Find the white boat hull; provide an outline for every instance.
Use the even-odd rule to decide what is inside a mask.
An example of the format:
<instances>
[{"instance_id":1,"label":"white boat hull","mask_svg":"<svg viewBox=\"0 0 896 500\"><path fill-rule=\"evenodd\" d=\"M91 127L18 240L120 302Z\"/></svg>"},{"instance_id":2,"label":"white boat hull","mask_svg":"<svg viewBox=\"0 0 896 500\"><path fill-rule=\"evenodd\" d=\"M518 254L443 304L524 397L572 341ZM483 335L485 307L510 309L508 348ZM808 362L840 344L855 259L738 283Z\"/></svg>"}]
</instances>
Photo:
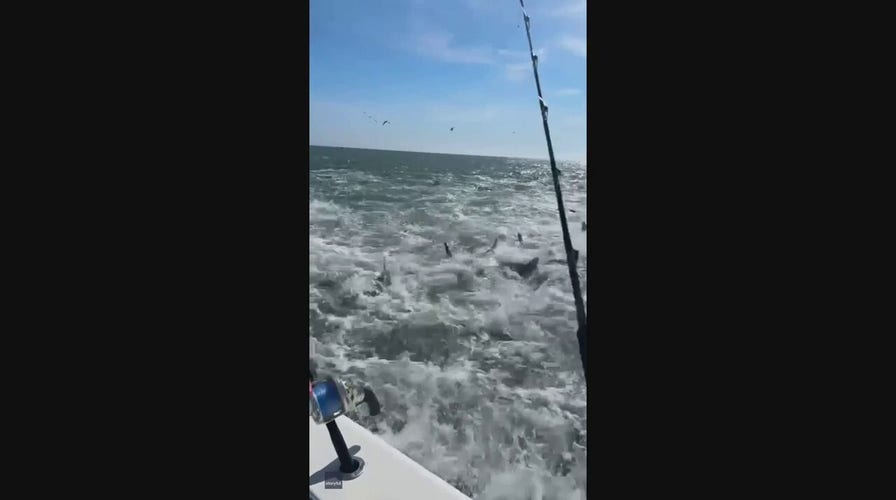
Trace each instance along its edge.
<instances>
[{"instance_id":1,"label":"white boat hull","mask_svg":"<svg viewBox=\"0 0 896 500\"><path fill-rule=\"evenodd\" d=\"M325 478L334 476L326 473L338 473L339 462L326 426L316 424L309 416L310 434L310 490L312 499L325 500L345 499L356 500L471 500L467 496L369 431L345 416L339 416L336 422L353 457L361 458L364 463L363 470L359 476L353 479L341 481L341 488L327 488Z\"/></svg>"}]
</instances>

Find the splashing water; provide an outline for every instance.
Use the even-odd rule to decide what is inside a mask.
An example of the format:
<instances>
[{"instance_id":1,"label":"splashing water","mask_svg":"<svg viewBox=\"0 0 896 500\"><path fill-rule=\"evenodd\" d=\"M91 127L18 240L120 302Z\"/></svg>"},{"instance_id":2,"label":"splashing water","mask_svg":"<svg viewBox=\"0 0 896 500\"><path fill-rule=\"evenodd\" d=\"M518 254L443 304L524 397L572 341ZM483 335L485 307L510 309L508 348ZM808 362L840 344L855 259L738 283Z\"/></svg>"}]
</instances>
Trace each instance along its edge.
<instances>
[{"instance_id":1,"label":"splashing water","mask_svg":"<svg viewBox=\"0 0 896 500\"><path fill-rule=\"evenodd\" d=\"M373 388L384 406L381 415L357 417L358 422L466 494L479 499L573 499L586 497L586 390L575 332L577 323L548 161L318 147L310 149L310 329L317 371L348 379L359 379ZM563 162L561 182L567 207L577 211L567 214L574 247L580 251L579 272L586 301L586 234L578 229L585 214L586 169L582 165ZM538 272L526 279L500 266L499 262L523 262L539 257ZM379 290L376 284L384 259L391 280ZM448 242L454 257L447 259L442 242ZM493 252L486 252L497 237L499 243Z\"/></svg>"}]
</instances>

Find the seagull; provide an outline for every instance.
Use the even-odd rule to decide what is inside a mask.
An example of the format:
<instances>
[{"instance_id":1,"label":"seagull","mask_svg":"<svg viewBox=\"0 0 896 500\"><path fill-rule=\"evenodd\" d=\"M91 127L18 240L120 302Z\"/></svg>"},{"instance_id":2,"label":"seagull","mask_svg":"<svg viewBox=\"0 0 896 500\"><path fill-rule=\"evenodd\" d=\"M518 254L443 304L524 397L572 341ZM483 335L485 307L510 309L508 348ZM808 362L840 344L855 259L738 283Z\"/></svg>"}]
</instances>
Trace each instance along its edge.
<instances>
[{"instance_id":1,"label":"seagull","mask_svg":"<svg viewBox=\"0 0 896 500\"><path fill-rule=\"evenodd\" d=\"M382 125L384 125L388 123L391 123L387 120L385 121L383 121Z\"/></svg>"}]
</instances>

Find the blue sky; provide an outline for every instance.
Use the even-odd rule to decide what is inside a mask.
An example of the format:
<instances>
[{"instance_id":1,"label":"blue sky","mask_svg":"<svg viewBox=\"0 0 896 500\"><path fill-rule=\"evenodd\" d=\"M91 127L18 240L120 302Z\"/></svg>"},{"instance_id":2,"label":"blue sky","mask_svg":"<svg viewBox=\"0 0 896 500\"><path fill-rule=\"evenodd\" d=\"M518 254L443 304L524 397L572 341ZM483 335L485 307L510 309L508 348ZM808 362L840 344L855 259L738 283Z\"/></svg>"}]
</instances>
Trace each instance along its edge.
<instances>
[{"instance_id":1,"label":"blue sky","mask_svg":"<svg viewBox=\"0 0 896 500\"><path fill-rule=\"evenodd\" d=\"M310 0L310 144L317 145L534 158L548 158L519 0ZM531 0L526 3L535 51L539 56L539 75L545 100L549 108L549 122L556 158L584 162L586 155L586 35L585 0ZM376 117L376 125L364 113Z\"/></svg>"}]
</instances>

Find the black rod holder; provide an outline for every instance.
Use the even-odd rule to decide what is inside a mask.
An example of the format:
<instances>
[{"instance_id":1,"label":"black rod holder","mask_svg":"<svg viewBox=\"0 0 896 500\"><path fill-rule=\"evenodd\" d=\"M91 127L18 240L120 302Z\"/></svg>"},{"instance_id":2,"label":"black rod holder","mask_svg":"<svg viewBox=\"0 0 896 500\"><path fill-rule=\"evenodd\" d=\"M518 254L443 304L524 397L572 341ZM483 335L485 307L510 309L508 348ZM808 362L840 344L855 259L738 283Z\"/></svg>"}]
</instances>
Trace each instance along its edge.
<instances>
[{"instance_id":1,"label":"black rod holder","mask_svg":"<svg viewBox=\"0 0 896 500\"><path fill-rule=\"evenodd\" d=\"M360 465L357 461L352 458L342 435L335 421L329 421L326 425L338 457L340 462L340 471L347 474L350 474L356 471Z\"/></svg>"}]
</instances>

